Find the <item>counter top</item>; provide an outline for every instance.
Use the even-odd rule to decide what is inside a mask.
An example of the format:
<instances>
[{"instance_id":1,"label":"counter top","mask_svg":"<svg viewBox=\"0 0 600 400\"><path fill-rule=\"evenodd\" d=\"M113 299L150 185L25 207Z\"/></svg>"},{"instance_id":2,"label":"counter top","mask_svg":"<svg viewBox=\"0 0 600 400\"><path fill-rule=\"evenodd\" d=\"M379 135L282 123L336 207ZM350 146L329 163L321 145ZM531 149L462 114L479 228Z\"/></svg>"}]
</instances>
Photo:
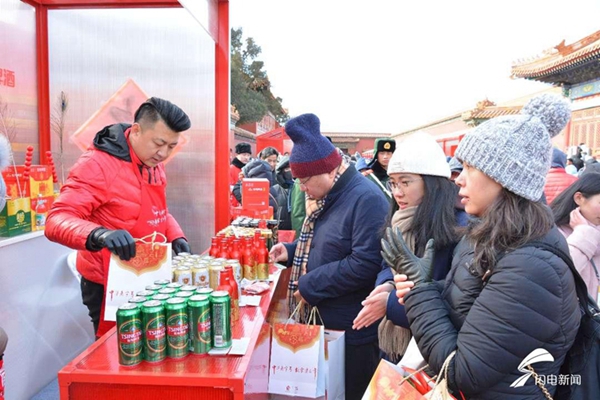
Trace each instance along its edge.
<instances>
[{"instance_id":1,"label":"counter top","mask_svg":"<svg viewBox=\"0 0 600 400\"><path fill-rule=\"evenodd\" d=\"M37 237L44 236L44 232L43 230L41 231L36 231L19 235L12 237L0 237L0 248L24 241L32 239Z\"/></svg>"}]
</instances>

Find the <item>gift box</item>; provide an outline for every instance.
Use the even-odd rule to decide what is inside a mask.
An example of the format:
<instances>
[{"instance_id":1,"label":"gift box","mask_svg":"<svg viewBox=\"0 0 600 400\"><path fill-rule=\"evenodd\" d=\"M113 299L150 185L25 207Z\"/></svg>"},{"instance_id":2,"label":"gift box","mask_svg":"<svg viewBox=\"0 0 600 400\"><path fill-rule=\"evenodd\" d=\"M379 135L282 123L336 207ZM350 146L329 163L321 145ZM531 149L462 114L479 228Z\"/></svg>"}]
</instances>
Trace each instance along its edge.
<instances>
[{"instance_id":1,"label":"gift box","mask_svg":"<svg viewBox=\"0 0 600 400\"><path fill-rule=\"evenodd\" d=\"M2 171L2 175L7 187L7 196L12 199L23 197L37 198L40 193L45 197L54 195L53 184L53 179L51 167L47 165L36 165L30 166L29 179L24 179L24 172L26 167L23 165L9 167Z\"/></svg>"},{"instance_id":2,"label":"gift box","mask_svg":"<svg viewBox=\"0 0 600 400\"><path fill-rule=\"evenodd\" d=\"M30 198L26 197L14 199L8 199L4 208L0 213L0 236L6 237L10 237L29 232L32 230L31 219L31 205Z\"/></svg>"},{"instance_id":3,"label":"gift box","mask_svg":"<svg viewBox=\"0 0 600 400\"><path fill-rule=\"evenodd\" d=\"M269 205L269 194L270 184L268 179L262 178L247 178L242 180L242 207L247 210L265 210Z\"/></svg>"}]
</instances>

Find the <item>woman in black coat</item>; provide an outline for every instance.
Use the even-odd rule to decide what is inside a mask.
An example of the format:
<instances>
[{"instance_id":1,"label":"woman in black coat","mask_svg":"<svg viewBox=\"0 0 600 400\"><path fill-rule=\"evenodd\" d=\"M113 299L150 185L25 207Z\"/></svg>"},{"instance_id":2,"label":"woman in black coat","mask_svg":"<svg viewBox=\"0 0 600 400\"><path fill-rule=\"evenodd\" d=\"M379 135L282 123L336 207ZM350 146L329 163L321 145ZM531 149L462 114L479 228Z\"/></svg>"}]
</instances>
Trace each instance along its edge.
<instances>
[{"instance_id":1,"label":"woman in black coat","mask_svg":"<svg viewBox=\"0 0 600 400\"><path fill-rule=\"evenodd\" d=\"M422 355L437 374L445 360L449 360L447 374L449 387L456 395L459 391L468 399L540 399L555 392L561 365L575 338L579 324L580 316L573 277L566 263L552 250L543 249L531 242L541 242L568 254L567 243L554 224L549 210L540 200L550 163L551 145L550 138L559 133L571 116L567 103L557 95L543 95L533 99L523 108L522 115L496 118L488 121L466 135L459 145L456 155L465 168L456 181L465 211L479 219L468 227L466 235L457 246L450 271L444 283L428 282L431 255L426 254L420 259L401 249L396 254L396 269L405 273L395 276L398 299L404 302L410 326ZM536 352L546 356L528 363L541 378L536 382L529 369L519 367L522 362Z\"/></svg>"}]
</instances>

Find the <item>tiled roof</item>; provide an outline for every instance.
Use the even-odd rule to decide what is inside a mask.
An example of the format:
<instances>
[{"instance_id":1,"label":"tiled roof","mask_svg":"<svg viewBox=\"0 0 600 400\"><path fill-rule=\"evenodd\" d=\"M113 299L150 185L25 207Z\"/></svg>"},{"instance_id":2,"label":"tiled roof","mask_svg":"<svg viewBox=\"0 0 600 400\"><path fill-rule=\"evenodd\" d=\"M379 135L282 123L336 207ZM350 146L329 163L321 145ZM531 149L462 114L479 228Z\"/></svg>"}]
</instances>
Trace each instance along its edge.
<instances>
[{"instance_id":1,"label":"tiled roof","mask_svg":"<svg viewBox=\"0 0 600 400\"><path fill-rule=\"evenodd\" d=\"M462 118L463 120L480 119L489 119L494 118L499 116L514 115L519 113L522 107L521 106L505 107L489 106L482 109L476 109L463 113Z\"/></svg>"},{"instance_id":2,"label":"tiled roof","mask_svg":"<svg viewBox=\"0 0 600 400\"><path fill-rule=\"evenodd\" d=\"M565 41L545 52L542 56L532 60L519 61L512 66L512 76L516 78L521 78L536 79L563 71L575 68L592 60L600 58L600 31L598 31L570 45L564 45Z\"/></svg>"}]
</instances>

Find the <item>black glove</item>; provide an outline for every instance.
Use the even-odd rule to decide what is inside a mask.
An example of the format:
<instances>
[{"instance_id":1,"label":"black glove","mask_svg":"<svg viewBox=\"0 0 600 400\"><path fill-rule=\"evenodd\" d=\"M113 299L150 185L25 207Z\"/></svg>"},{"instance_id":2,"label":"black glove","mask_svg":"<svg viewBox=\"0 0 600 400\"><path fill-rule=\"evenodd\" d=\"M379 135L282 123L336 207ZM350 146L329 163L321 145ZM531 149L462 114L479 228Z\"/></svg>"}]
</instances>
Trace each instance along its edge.
<instances>
[{"instance_id":1,"label":"black glove","mask_svg":"<svg viewBox=\"0 0 600 400\"><path fill-rule=\"evenodd\" d=\"M176 255L180 254L178 253L186 252L191 254L191 249L186 239L182 238L179 238L172 241L172 248Z\"/></svg>"},{"instance_id":2,"label":"black glove","mask_svg":"<svg viewBox=\"0 0 600 400\"><path fill-rule=\"evenodd\" d=\"M403 238L402 234L398 228L392 229L387 227L385 238L382 238L381 243L382 250L381 255L388 265L393 266L397 273L407 275L409 281L413 281L417 285L423 282L428 282L432 280L433 270L434 246L434 240L431 239L427 242L423 258L417 257L411 252Z\"/></svg>"},{"instance_id":3,"label":"black glove","mask_svg":"<svg viewBox=\"0 0 600 400\"><path fill-rule=\"evenodd\" d=\"M134 238L132 237L130 233L124 230L109 230L105 228L98 228L91 233L88 239L92 246L88 246L94 249L98 250L105 247L121 259L127 261L136 256L136 246Z\"/></svg>"}]
</instances>

